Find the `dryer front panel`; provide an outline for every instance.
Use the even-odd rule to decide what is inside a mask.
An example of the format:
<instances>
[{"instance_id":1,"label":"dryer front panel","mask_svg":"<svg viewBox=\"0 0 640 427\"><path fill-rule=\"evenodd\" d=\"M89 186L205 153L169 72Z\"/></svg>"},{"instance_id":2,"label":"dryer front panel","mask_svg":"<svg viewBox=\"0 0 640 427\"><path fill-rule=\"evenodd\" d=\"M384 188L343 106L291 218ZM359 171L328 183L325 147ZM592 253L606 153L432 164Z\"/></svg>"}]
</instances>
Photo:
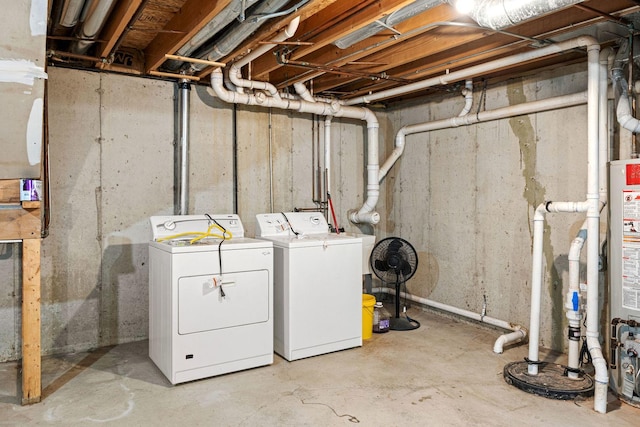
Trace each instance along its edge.
<instances>
[{"instance_id":1,"label":"dryer front panel","mask_svg":"<svg viewBox=\"0 0 640 427\"><path fill-rule=\"evenodd\" d=\"M213 274L180 277L178 281L178 333L182 335L266 322L269 320L269 274L267 270L249 271L223 274L222 283L218 284L218 276Z\"/></svg>"}]
</instances>

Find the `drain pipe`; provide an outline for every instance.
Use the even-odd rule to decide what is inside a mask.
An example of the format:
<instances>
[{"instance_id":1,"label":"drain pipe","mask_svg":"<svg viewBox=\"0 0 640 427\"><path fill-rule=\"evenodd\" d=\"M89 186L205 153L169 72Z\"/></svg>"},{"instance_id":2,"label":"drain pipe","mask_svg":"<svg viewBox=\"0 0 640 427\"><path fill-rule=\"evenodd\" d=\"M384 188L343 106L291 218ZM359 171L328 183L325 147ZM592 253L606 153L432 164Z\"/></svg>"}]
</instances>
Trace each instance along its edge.
<instances>
[{"instance_id":1,"label":"drain pipe","mask_svg":"<svg viewBox=\"0 0 640 427\"><path fill-rule=\"evenodd\" d=\"M476 65L468 68L448 73L412 83L403 86L353 98L344 102L345 105L353 105L364 104L425 89L436 86L445 85L475 77L502 68L523 63L551 55L574 49L588 46L598 42L592 37L586 35L575 38L532 50L523 53Z\"/></svg>"},{"instance_id":2,"label":"drain pipe","mask_svg":"<svg viewBox=\"0 0 640 427\"><path fill-rule=\"evenodd\" d=\"M272 84L268 82L255 81L241 78L241 68L270 50L278 43L286 40L292 37L295 33L299 25L300 17L295 17L286 28L273 38L274 43L266 44L261 46L230 66L228 76L230 81L235 87L262 90L268 92L270 96L279 99L280 96L276 87Z\"/></svg>"},{"instance_id":3,"label":"drain pipe","mask_svg":"<svg viewBox=\"0 0 640 427\"><path fill-rule=\"evenodd\" d=\"M405 126L400 129L396 135L394 149L390 155L385 161L380 168L379 175L379 180L382 181L390 169L403 153L406 142L406 136L413 134L469 125L521 115L569 107L587 103L587 91L575 94L567 95L505 107L489 111L484 111L477 114L471 114L430 122Z\"/></svg>"},{"instance_id":4,"label":"drain pipe","mask_svg":"<svg viewBox=\"0 0 640 427\"><path fill-rule=\"evenodd\" d=\"M464 96L465 100L465 105L462 111L458 115L459 117L466 116L471 110L473 103L473 81L469 79L465 83L465 87L462 91L462 95Z\"/></svg>"},{"instance_id":5,"label":"drain pipe","mask_svg":"<svg viewBox=\"0 0 640 427\"><path fill-rule=\"evenodd\" d=\"M488 316L435 301L403 292L401 292L400 297L435 309L457 315L469 319L504 329L514 331L510 333L502 335L497 339L494 345L493 351L498 354L503 353L503 347L508 344L524 339L527 334L527 330L520 325L515 324ZM383 287L381 288L372 288L371 293L385 293L395 295L395 289Z\"/></svg>"},{"instance_id":6,"label":"drain pipe","mask_svg":"<svg viewBox=\"0 0 640 427\"><path fill-rule=\"evenodd\" d=\"M216 95L224 102L275 108L315 114L324 116L343 117L366 121L367 125L368 138L367 142L368 148L367 155L368 159L367 170L368 174L367 197L361 209L356 212L350 212L349 217L352 222L357 223L377 224L380 219L379 213L374 211L379 195L379 184L377 179L379 167L378 160L378 132L379 124L377 119L371 110L361 107L344 106L338 102L327 103L323 102L310 102L303 100L269 97L262 92L254 94L242 93L228 91L224 86L222 71L217 67L211 74L211 85Z\"/></svg>"},{"instance_id":7,"label":"drain pipe","mask_svg":"<svg viewBox=\"0 0 640 427\"><path fill-rule=\"evenodd\" d=\"M184 215L188 214L189 196L189 119L190 97L190 86L189 81L185 79L179 82L179 143L176 151L179 159L179 163L178 202L178 206L175 206L174 211L175 215Z\"/></svg>"},{"instance_id":8,"label":"drain pipe","mask_svg":"<svg viewBox=\"0 0 640 427\"><path fill-rule=\"evenodd\" d=\"M579 379L579 373L580 351L579 342L581 335L581 324L583 305L581 300L579 275L580 265L580 256L584 243L588 236L587 231L587 224L586 219L571 245L568 257L569 265L569 288L565 299L566 316L569 322L568 337L569 341L568 356L568 378L573 379ZM607 95L608 89L608 82L607 73L609 65L613 58L613 50L609 47L602 50L599 55L599 76L598 125L599 135L598 139L599 151L598 161L599 165L599 195L600 213L604 208L607 202L607 177L606 173L609 156L608 149L608 99Z\"/></svg>"}]
</instances>

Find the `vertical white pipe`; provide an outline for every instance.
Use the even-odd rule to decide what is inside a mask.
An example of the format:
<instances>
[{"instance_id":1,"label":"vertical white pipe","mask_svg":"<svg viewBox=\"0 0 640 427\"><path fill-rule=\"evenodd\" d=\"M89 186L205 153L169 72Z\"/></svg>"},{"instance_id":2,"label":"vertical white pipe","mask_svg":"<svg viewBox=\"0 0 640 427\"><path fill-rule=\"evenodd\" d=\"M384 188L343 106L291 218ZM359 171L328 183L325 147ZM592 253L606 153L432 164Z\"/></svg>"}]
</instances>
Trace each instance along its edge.
<instances>
[{"instance_id":1,"label":"vertical white pipe","mask_svg":"<svg viewBox=\"0 0 640 427\"><path fill-rule=\"evenodd\" d=\"M588 56L588 150L587 201L589 206L587 212L587 230L588 234L587 249L587 343L595 369L594 411L602 413L606 413L608 377L607 366L603 356L599 340L599 310L598 301L599 279L600 214L599 203L600 199L599 192L599 169L599 146L598 142L599 134L599 74L600 69L599 60L599 44L587 46Z\"/></svg>"},{"instance_id":2,"label":"vertical white pipe","mask_svg":"<svg viewBox=\"0 0 640 427\"><path fill-rule=\"evenodd\" d=\"M579 272L580 270L580 256L582 248L587 237L587 225L585 221L577 236L572 242L569 252L568 258L569 264L569 288L567 293L565 302L566 316L569 322L568 367L576 371L579 367L580 337L581 335L580 330L582 315L580 296ZM567 376L571 379L579 379L579 374L575 371L569 371Z\"/></svg>"},{"instance_id":3,"label":"vertical white pipe","mask_svg":"<svg viewBox=\"0 0 640 427\"><path fill-rule=\"evenodd\" d=\"M540 316L541 302L541 296L543 273L543 248L544 222L546 210L543 203L536 208L534 216L534 227L532 272L531 287L531 305L529 329L529 345L528 358L531 363L528 364L528 374L533 375L538 375L538 364L539 348Z\"/></svg>"}]
</instances>

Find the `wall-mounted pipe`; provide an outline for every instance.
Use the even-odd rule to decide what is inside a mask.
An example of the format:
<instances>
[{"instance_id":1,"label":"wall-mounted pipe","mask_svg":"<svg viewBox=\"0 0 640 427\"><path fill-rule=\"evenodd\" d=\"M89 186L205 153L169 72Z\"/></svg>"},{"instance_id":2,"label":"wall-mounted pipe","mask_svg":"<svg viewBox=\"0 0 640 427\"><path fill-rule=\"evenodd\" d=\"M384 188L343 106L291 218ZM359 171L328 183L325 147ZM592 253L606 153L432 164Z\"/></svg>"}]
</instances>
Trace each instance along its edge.
<instances>
[{"instance_id":1,"label":"wall-mounted pipe","mask_svg":"<svg viewBox=\"0 0 640 427\"><path fill-rule=\"evenodd\" d=\"M495 70L504 68L578 48L582 48L593 42L594 38L587 36L582 36L525 52L474 66L412 83L403 86L353 98L344 102L345 105L352 105L365 104L384 99L422 90L432 87L449 84L476 77Z\"/></svg>"},{"instance_id":2,"label":"wall-mounted pipe","mask_svg":"<svg viewBox=\"0 0 640 427\"><path fill-rule=\"evenodd\" d=\"M580 3L585 0L483 0L471 1L467 0L466 3L469 3L467 14L482 27L490 28L496 30L508 27L540 16L574 4ZM446 0L451 4L455 6L461 1L459 0Z\"/></svg>"},{"instance_id":3,"label":"wall-mounted pipe","mask_svg":"<svg viewBox=\"0 0 640 427\"><path fill-rule=\"evenodd\" d=\"M176 152L178 159L179 170L177 172L178 178L178 205L173 208L176 215L184 215L188 214L189 206L189 143L190 91L190 85L188 80L179 82L178 113L179 117L178 138L178 145L176 148Z\"/></svg>"},{"instance_id":4,"label":"wall-mounted pipe","mask_svg":"<svg viewBox=\"0 0 640 427\"><path fill-rule=\"evenodd\" d=\"M497 339L494 345L494 352L498 354L502 353L504 346L521 340L525 338L527 334L527 330L520 325L509 322L456 307L410 294L402 292L400 294L401 297L423 305L473 320L479 322L484 323L507 330L513 331L513 332L502 335ZM395 289L391 288L384 287L380 288L373 288L370 292L377 293L385 293L395 295Z\"/></svg>"},{"instance_id":5,"label":"wall-mounted pipe","mask_svg":"<svg viewBox=\"0 0 640 427\"><path fill-rule=\"evenodd\" d=\"M222 71L218 68L211 73L211 85L216 95L224 102L247 105L252 105L297 111L303 113L310 113L324 116L343 117L366 121L367 125L367 153L368 157L367 172L367 197L362 207L356 212L351 212L349 218L354 223L378 224L380 218L375 209L379 195L378 171L379 167L378 160L378 133L379 123L373 112L367 108L344 106L337 102L330 103L320 102L310 102L302 100L270 97L262 92L251 94L228 91L224 86Z\"/></svg>"},{"instance_id":6,"label":"wall-mounted pipe","mask_svg":"<svg viewBox=\"0 0 640 427\"><path fill-rule=\"evenodd\" d=\"M587 102L587 91L575 94L567 95L505 107L489 111L484 111L477 114L469 114L431 122L411 125L407 125L400 129L396 135L395 140L395 146L393 151L380 168L379 173L379 181L381 182L398 159L403 154L406 142L406 136L413 134L462 126L466 126L482 122L497 120L510 117L527 114L552 110L584 104Z\"/></svg>"}]
</instances>

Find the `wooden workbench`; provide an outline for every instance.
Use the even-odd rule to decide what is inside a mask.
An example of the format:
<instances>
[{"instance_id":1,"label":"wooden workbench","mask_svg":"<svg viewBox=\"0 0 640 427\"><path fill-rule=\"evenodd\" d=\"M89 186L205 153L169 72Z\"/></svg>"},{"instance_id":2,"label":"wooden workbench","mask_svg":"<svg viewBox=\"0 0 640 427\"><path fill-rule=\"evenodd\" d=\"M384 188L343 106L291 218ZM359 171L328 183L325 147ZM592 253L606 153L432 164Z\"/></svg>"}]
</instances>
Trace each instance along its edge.
<instances>
[{"instance_id":1,"label":"wooden workbench","mask_svg":"<svg viewBox=\"0 0 640 427\"><path fill-rule=\"evenodd\" d=\"M42 228L41 213L41 202L37 201L20 202L20 191L19 180L0 180L0 240L11 240L22 241L22 405L40 402L41 396L41 325L40 302L41 289L40 266L41 232Z\"/></svg>"}]
</instances>

